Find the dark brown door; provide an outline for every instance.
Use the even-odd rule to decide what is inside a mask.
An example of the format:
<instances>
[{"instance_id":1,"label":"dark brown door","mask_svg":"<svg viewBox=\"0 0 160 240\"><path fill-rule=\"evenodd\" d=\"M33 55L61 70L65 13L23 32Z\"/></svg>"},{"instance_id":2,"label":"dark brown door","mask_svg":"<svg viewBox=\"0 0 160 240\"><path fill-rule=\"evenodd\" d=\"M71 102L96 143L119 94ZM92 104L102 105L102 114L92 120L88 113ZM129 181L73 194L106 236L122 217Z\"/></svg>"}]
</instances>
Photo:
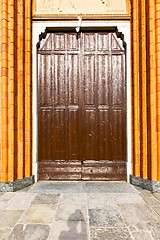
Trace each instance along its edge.
<instances>
[{"instance_id":1,"label":"dark brown door","mask_svg":"<svg viewBox=\"0 0 160 240\"><path fill-rule=\"evenodd\" d=\"M108 32L101 32L97 33L93 32L83 33L77 38L77 33L53 33L47 34L47 37L41 41L38 53L38 135L39 178L42 180L54 180L58 179L63 180L120 180L125 179L126 141L126 108L125 85L125 51L122 40L117 37L116 33Z\"/></svg>"}]
</instances>

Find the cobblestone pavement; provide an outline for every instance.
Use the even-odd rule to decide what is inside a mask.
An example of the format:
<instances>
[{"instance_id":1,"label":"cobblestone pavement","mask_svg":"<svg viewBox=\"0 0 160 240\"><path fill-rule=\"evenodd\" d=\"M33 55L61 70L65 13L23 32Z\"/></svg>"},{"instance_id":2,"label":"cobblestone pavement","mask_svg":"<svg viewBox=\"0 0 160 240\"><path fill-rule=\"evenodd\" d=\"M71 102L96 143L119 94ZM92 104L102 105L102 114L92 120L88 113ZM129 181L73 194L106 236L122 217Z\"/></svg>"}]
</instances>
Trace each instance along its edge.
<instances>
[{"instance_id":1,"label":"cobblestone pavement","mask_svg":"<svg viewBox=\"0 0 160 240\"><path fill-rule=\"evenodd\" d=\"M123 181L121 182L39 182L30 187L15 193L0 193L0 239L8 240L96 240L115 240L126 239L145 240L160 239L160 193L153 193L133 186Z\"/></svg>"}]
</instances>

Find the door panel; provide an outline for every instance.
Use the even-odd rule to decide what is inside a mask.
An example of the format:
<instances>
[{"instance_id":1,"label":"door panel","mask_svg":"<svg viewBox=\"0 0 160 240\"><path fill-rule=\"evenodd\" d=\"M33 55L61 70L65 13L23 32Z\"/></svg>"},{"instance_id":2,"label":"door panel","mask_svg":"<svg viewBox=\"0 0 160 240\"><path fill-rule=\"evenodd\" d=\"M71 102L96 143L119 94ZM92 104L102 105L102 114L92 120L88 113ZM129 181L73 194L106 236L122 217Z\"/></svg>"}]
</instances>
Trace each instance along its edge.
<instances>
[{"instance_id":1,"label":"door panel","mask_svg":"<svg viewBox=\"0 0 160 240\"><path fill-rule=\"evenodd\" d=\"M109 110L103 109L99 109L98 114L98 142L97 140L98 146L98 159L105 160L109 160L111 159L110 154L110 133L109 128L110 130L109 121Z\"/></svg>"},{"instance_id":2,"label":"door panel","mask_svg":"<svg viewBox=\"0 0 160 240\"><path fill-rule=\"evenodd\" d=\"M85 150L84 155L85 153L85 159L88 160L92 160L97 159L97 149L96 145L97 141L97 126L96 122L97 114L96 110L90 109L85 111L85 133L84 131L85 137Z\"/></svg>"},{"instance_id":3,"label":"door panel","mask_svg":"<svg viewBox=\"0 0 160 240\"><path fill-rule=\"evenodd\" d=\"M115 33L109 32L93 32L89 33L83 32L78 38L76 33L49 33L46 38L41 41L38 53L38 61L39 65L38 70L38 119L39 175L41 180L49 179L74 180L118 180L125 179L126 139L126 131L125 76L125 51L122 40L117 37Z\"/></svg>"}]
</instances>

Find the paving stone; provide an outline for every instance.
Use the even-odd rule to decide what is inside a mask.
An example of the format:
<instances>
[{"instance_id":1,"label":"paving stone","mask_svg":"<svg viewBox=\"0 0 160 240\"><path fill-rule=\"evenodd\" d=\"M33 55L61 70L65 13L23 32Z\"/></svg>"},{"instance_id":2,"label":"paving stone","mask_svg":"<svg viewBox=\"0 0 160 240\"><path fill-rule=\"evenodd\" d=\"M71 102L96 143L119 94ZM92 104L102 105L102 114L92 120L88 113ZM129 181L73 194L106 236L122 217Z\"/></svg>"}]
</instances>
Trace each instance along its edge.
<instances>
[{"instance_id":1,"label":"paving stone","mask_svg":"<svg viewBox=\"0 0 160 240\"><path fill-rule=\"evenodd\" d=\"M17 192L28 192L28 191L32 186L31 184L30 186L23 188Z\"/></svg>"},{"instance_id":2,"label":"paving stone","mask_svg":"<svg viewBox=\"0 0 160 240\"><path fill-rule=\"evenodd\" d=\"M138 232L135 232L131 233L132 239L135 240L154 240L151 235L151 233L142 231Z\"/></svg>"},{"instance_id":3,"label":"paving stone","mask_svg":"<svg viewBox=\"0 0 160 240\"><path fill-rule=\"evenodd\" d=\"M149 231L148 227L147 226L147 222L138 222L140 223L132 224L128 224L128 227L131 233L132 232L145 231L143 232Z\"/></svg>"},{"instance_id":4,"label":"paving stone","mask_svg":"<svg viewBox=\"0 0 160 240\"><path fill-rule=\"evenodd\" d=\"M152 238L155 240L159 240L160 238L160 222L147 222L146 225L148 230L150 230Z\"/></svg>"},{"instance_id":5,"label":"paving stone","mask_svg":"<svg viewBox=\"0 0 160 240\"><path fill-rule=\"evenodd\" d=\"M116 193L112 195L114 196L113 197L116 203L121 204L145 204L145 202L142 198L138 193Z\"/></svg>"},{"instance_id":6,"label":"paving stone","mask_svg":"<svg viewBox=\"0 0 160 240\"><path fill-rule=\"evenodd\" d=\"M75 203L76 205L76 203L81 204L87 204L87 194L85 193L75 193L69 194L71 193L67 194L69 193L62 193L59 200L59 203L66 203L71 204Z\"/></svg>"},{"instance_id":7,"label":"paving stone","mask_svg":"<svg viewBox=\"0 0 160 240\"><path fill-rule=\"evenodd\" d=\"M6 208L7 202L3 201L5 202L1 201L0 204L0 210L4 210Z\"/></svg>"},{"instance_id":8,"label":"paving stone","mask_svg":"<svg viewBox=\"0 0 160 240\"><path fill-rule=\"evenodd\" d=\"M16 194L17 193L10 192L6 192L8 193L4 193L0 198L0 202L5 202L3 201L7 202L11 200Z\"/></svg>"},{"instance_id":9,"label":"paving stone","mask_svg":"<svg viewBox=\"0 0 160 240\"><path fill-rule=\"evenodd\" d=\"M46 240L49 234L50 228L48 225L41 225L43 224L39 225L33 224L31 225L27 225L24 233L24 240L38 240L36 239L41 240Z\"/></svg>"},{"instance_id":10,"label":"paving stone","mask_svg":"<svg viewBox=\"0 0 160 240\"><path fill-rule=\"evenodd\" d=\"M0 228L13 228L15 224L16 224L23 212L23 211L7 210L3 210L1 211L0 212Z\"/></svg>"},{"instance_id":11,"label":"paving stone","mask_svg":"<svg viewBox=\"0 0 160 240\"><path fill-rule=\"evenodd\" d=\"M89 238L89 234L88 229L89 228L85 221L69 221L65 222L54 222L52 225L48 240L56 239L57 240L86 240Z\"/></svg>"},{"instance_id":12,"label":"paving stone","mask_svg":"<svg viewBox=\"0 0 160 240\"><path fill-rule=\"evenodd\" d=\"M44 182L39 182L35 184L30 188L28 192L46 193L74 193L81 192L82 186L81 187L81 182L55 182L57 181L51 182L46 182L42 181Z\"/></svg>"},{"instance_id":13,"label":"paving stone","mask_svg":"<svg viewBox=\"0 0 160 240\"><path fill-rule=\"evenodd\" d=\"M89 193L88 196L88 208L91 209L104 209L109 207L110 206L114 207L115 208L117 207L113 194L107 193L100 193L95 196L95 194L93 193Z\"/></svg>"},{"instance_id":14,"label":"paving stone","mask_svg":"<svg viewBox=\"0 0 160 240\"><path fill-rule=\"evenodd\" d=\"M150 207L159 215L160 218L160 206L154 206Z\"/></svg>"},{"instance_id":15,"label":"paving stone","mask_svg":"<svg viewBox=\"0 0 160 240\"><path fill-rule=\"evenodd\" d=\"M138 193L140 193L148 195L152 195L152 192L148 190L141 188L137 186L133 185L135 189L135 191L136 189Z\"/></svg>"},{"instance_id":16,"label":"paving stone","mask_svg":"<svg viewBox=\"0 0 160 240\"><path fill-rule=\"evenodd\" d=\"M8 237L11 231L11 229L7 228L0 228L0 238L1 240L5 240L9 238Z\"/></svg>"},{"instance_id":17,"label":"paving stone","mask_svg":"<svg viewBox=\"0 0 160 240\"><path fill-rule=\"evenodd\" d=\"M160 202L152 195L140 194L140 195L146 203L152 206L155 205L159 205L160 207Z\"/></svg>"},{"instance_id":18,"label":"paving stone","mask_svg":"<svg viewBox=\"0 0 160 240\"><path fill-rule=\"evenodd\" d=\"M131 238L130 234L126 228L111 228L97 229L93 229L92 227L91 232L91 240L122 240L120 239L125 240L131 240Z\"/></svg>"},{"instance_id":19,"label":"paving stone","mask_svg":"<svg viewBox=\"0 0 160 240\"><path fill-rule=\"evenodd\" d=\"M153 193L153 195L159 202L160 204L160 193Z\"/></svg>"},{"instance_id":20,"label":"paving stone","mask_svg":"<svg viewBox=\"0 0 160 240\"><path fill-rule=\"evenodd\" d=\"M129 184L126 182L120 181L122 182L83 182L82 188L82 192L93 193L107 193L105 192L112 193L132 193L136 192L136 191L133 186Z\"/></svg>"},{"instance_id":21,"label":"paving stone","mask_svg":"<svg viewBox=\"0 0 160 240\"><path fill-rule=\"evenodd\" d=\"M156 221L157 221L157 217L148 207L147 209L147 205L143 205L129 204L125 204L123 205L119 205L119 210L121 214L122 217L128 225L134 224L132 225L134 225L141 222Z\"/></svg>"},{"instance_id":22,"label":"paving stone","mask_svg":"<svg viewBox=\"0 0 160 240\"><path fill-rule=\"evenodd\" d=\"M123 221L117 209L110 207L106 210L102 209L89 209L89 218L90 226L93 227L101 228L102 227L123 227L125 226Z\"/></svg>"},{"instance_id":23,"label":"paving stone","mask_svg":"<svg viewBox=\"0 0 160 240\"><path fill-rule=\"evenodd\" d=\"M55 217L56 211L57 206L55 205L31 205L26 211L21 218L19 222L20 223L30 223L41 224L39 223L46 224L51 224Z\"/></svg>"},{"instance_id":24,"label":"paving stone","mask_svg":"<svg viewBox=\"0 0 160 240\"><path fill-rule=\"evenodd\" d=\"M0 198L0 210L4 210L11 199L13 199L16 193L7 193L3 194Z\"/></svg>"},{"instance_id":25,"label":"paving stone","mask_svg":"<svg viewBox=\"0 0 160 240\"><path fill-rule=\"evenodd\" d=\"M48 225L32 224L27 225L26 228L23 224L19 224L15 226L15 227L11 233L8 239L9 240L41 240L46 240L49 234L50 227Z\"/></svg>"},{"instance_id":26,"label":"paving stone","mask_svg":"<svg viewBox=\"0 0 160 240\"><path fill-rule=\"evenodd\" d=\"M36 194L32 193L22 193L24 192L20 193L18 192L7 204L5 208L5 209L10 210L24 210L28 208L31 202L34 198Z\"/></svg>"},{"instance_id":27,"label":"paving stone","mask_svg":"<svg viewBox=\"0 0 160 240\"><path fill-rule=\"evenodd\" d=\"M48 205L53 204L57 204L59 199L60 194L37 194L35 198L34 199L31 204L50 204Z\"/></svg>"},{"instance_id":28,"label":"paving stone","mask_svg":"<svg viewBox=\"0 0 160 240\"><path fill-rule=\"evenodd\" d=\"M12 231L8 238L8 240L23 240L23 225L21 224L17 224Z\"/></svg>"},{"instance_id":29,"label":"paving stone","mask_svg":"<svg viewBox=\"0 0 160 240\"><path fill-rule=\"evenodd\" d=\"M57 211L56 217L56 221L87 221L87 207L86 205L78 204L69 204L65 203L63 204L59 204Z\"/></svg>"}]
</instances>

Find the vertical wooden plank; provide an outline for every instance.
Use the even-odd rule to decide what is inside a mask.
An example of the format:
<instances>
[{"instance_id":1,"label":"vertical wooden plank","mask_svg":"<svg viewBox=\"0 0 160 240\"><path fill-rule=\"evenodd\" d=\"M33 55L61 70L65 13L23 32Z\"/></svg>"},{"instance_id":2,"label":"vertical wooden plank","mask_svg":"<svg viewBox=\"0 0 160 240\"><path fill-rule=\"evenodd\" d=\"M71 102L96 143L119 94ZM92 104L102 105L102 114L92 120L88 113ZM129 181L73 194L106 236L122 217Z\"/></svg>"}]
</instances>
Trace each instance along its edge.
<instances>
[{"instance_id":1,"label":"vertical wooden plank","mask_svg":"<svg viewBox=\"0 0 160 240\"><path fill-rule=\"evenodd\" d=\"M42 87L42 78L43 74L42 76L43 62L43 58L42 60L43 56L39 54L38 55L38 84L37 82L38 88L38 161L41 161L42 159L42 136L41 138L42 134L41 132L42 128L42 125L41 120L42 122L42 118L41 113L42 115L41 109L42 89L41 91Z\"/></svg>"},{"instance_id":2,"label":"vertical wooden plank","mask_svg":"<svg viewBox=\"0 0 160 240\"><path fill-rule=\"evenodd\" d=\"M80 122L79 113L79 65L79 56L76 54L73 55L69 54L68 57L68 77L67 75L68 81L68 129L68 136L69 140L68 144L69 154L69 160L79 160L80 158L79 148L80 144L79 127ZM70 47L72 46L70 43Z\"/></svg>"},{"instance_id":3,"label":"vertical wooden plank","mask_svg":"<svg viewBox=\"0 0 160 240\"><path fill-rule=\"evenodd\" d=\"M41 120L42 126L41 125L42 129L41 132L42 144L41 146L42 150L42 159L45 160L51 160L51 142L52 144L50 131L51 127L51 109L41 109L41 113L42 121Z\"/></svg>"},{"instance_id":4,"label":"vertical wooden plank","mask_svg":"<svg viewBox=\"0 0 160 240\"><path fill-rule=\"evenodd\" d=\"M111 73L112 71L112 76L110 85L111 89L110 110L111 117L110 121L111 131L110 135L111 139L111 152L112 160L123 160L124 155L123 151L125 151L125 145L123 149L123 141L125 144L125 140L123 138L127 137L123 135L123 131L126 132L124 129L126 129L126 124L123 125L123 120L124 122L123 114L126 115L123 112L124 98L125 83L123 81L123 59L121 54L117 56L113 51L112 56L112 68Z\"/></svg>"},{"instance_id":5,"label":"vertical wooden plank","mask_svg":"<svg viewBox=\"0 0 160 240\"><path fill-rule=\"evenodd\" d=\"M96 150L95 146L97 141L96 126L96 118L97 120L96 111L96 95L97 97L96 90L97 92L96 85L95 66L95 57L92 55L85 55L84 58L84 80L85 88L84 86L85 96L84 111L85 111L84 115L85 119L84 118L85 130L85 159L90 160L92 160L96 158ZM87 40L86 44L89 44L88 37L87 35ZM86 48L88 49L88 45Z\"/></svg>"},{"instance_id":6,"label":"vertical wooden plank","mask_svg":"<svg viewBox=\"0 0 160 240\"><path fill-rule=\"evenodd\" d=\"M107 52L105 55L100 55L102 54L97 55L97 71L98 80L97 78L98 84L98 97L97 95L98 103L98 113L97 111L98 117L98 159L101 160L110 160L110 140L109 119L109 69L109 60ZM105 33L105 34L100 33L99 35L98 33L98 50L100 51L109 50L109 34Z\"/></svg>"}]
</instances>

